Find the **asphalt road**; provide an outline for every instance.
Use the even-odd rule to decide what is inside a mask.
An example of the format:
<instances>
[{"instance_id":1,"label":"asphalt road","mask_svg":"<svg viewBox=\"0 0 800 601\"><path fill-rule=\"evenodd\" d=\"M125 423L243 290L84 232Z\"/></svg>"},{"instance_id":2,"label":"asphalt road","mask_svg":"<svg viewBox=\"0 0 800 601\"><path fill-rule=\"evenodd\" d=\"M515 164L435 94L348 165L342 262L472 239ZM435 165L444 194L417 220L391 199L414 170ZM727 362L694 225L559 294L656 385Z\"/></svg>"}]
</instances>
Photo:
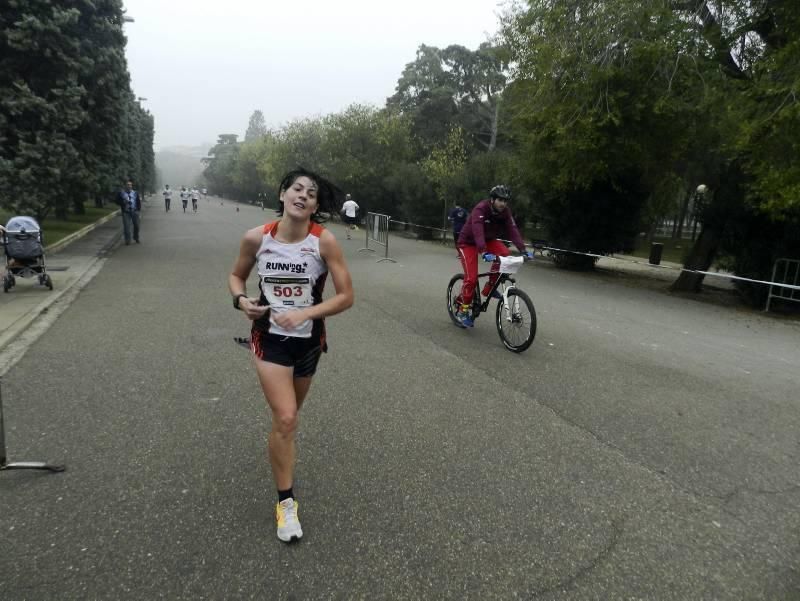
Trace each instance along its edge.
<instances>
[{"instance_id":1,"label":"asphalt road","mask_svg":"<svg viewBox=\"0 0 800 601\"><path fill-rule=\"evenodd\" d=\"M445 285L458 266L453 249L392 237L393 265L363 251L363 232L349 242L335 224L355 282L356 305L328 322L330 345L301 416L296 488L305 537L299 544L286 546L274 537L274 489L263 449L269 418L247 352L231 340L247 334L247 321L231 307L225 283L243 231L273 216L255 208L202 200L198 215L149 209L142 221L142 245L119 246L80 295L6 375L2 387L9 460L62 460L68 469L60 474L23 471L0 472L0 589L3 601L73 599L800 599L800 469L800 329L795 323L675 296L605 274L577 274L557 270L545 261L525 266L517 282L536 302L540 330L532 347L520 356L504 350L487 315L470 332L453 327L445 311Z\"/></svg>"}]
</instances>

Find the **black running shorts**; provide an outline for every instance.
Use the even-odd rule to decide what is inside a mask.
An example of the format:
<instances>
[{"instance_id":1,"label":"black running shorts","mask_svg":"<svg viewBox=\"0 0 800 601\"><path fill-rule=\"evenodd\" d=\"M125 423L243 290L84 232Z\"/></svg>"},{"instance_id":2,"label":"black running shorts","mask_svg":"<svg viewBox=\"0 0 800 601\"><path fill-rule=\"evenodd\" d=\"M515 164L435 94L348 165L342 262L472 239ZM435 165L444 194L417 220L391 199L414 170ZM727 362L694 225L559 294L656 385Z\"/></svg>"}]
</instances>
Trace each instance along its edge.
<instances>
[{"instance_id":1,"label":"black running shorts","mask_svg":"<svg viewBox=\"0 0 800 601\"><path fill-rule=\"evenodd\" d=\"M319 338L301 338L278 335L258 331L254 329L251 333L251 347L257 358L267 362L294 368L294 378L314 376L322 351L322 347Z\"/></svg>"}]
</instances>

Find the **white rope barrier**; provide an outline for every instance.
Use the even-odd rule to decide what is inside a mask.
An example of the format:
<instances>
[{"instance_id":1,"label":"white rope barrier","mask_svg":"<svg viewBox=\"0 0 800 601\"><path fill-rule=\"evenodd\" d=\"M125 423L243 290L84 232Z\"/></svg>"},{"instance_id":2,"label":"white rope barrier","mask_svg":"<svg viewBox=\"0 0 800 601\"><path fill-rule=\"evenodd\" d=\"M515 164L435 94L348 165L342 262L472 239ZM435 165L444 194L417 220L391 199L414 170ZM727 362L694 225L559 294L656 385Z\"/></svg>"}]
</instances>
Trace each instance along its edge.
<instances>
[{"instance_id":1,"label":"white rope barrier","mask_svg":"<svg viewBox=\"0 0 800 601\"><path fill-rule=\"evenodd\" d=\"M450 230L435 227L418 225L410 222L403 222L394 220L390 220L390 223L409 226L416 228L420 228L432 230L444 233L445 234L449 232Z\"/></svg>"},{"instance_id":2,"label":"white rope barrier","mask_svg":"<svg viewBox=\"0 0 800 601\"><path fill-rule=\"evenodd\" d=\"M652 268L663 269L730 279L734 280L785 288L796 290L800 290L800 286L792 285L783 283L760 280L727 274L698 270L662 265L655 265L648 262L629 259L624 259L607 255L588 253L550 247L543 247L543 251L567 253L598 258L603 258L642 265Z\"/></svg>"},{"instance_id":3,"label":"white rope barrier","mask_svg":"<svg viewBox=\"0 0 800 601\"><path fill-rule=\"evenodd\" d=\"M599 254L582 252L543 246L535 246L535 250L546 251L553 253L566 253L597 258L601 258L641 265L651 268L696 274L707 276L722 278L795 290L800 290L800 286L749 278L716 272L689 269L682 267L676 267L664 265L655 265L647 261L640 261L632 259L624 259L612 256ZM403 222L390 219L390 223L418 228L428 229L446 234L449 230L433 227L420 225L409 222ZM512 243L509 241L500 239L505 243Z\"/></svg>"}]
</instances>

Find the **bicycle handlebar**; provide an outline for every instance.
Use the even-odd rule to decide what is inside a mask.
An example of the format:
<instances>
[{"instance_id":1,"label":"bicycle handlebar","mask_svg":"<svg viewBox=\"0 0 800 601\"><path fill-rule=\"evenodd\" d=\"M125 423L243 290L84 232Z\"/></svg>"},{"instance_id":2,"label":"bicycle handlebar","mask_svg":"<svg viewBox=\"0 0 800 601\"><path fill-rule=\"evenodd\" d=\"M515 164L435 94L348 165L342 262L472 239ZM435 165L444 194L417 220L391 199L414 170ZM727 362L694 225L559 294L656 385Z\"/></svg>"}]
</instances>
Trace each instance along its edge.
<instances>
[{"instance_id":1,"label":"bicycle handlebar","mask_svg":"<svg viewBox=\"0 0 800 601\"><path fill-rule=\"evenodd\" d=\"M518 254L520 255L507 255L510 257L522 257L525 263L526 262L533 261L534 259L533 257L529 257L526 255ZM485 253L484 252L481 256L482 260L489 263L499 262L500 256L495 255L495 259L493 261L489 261L483 258L483 254L487 254Z\"/></svg>"}]
</instances>

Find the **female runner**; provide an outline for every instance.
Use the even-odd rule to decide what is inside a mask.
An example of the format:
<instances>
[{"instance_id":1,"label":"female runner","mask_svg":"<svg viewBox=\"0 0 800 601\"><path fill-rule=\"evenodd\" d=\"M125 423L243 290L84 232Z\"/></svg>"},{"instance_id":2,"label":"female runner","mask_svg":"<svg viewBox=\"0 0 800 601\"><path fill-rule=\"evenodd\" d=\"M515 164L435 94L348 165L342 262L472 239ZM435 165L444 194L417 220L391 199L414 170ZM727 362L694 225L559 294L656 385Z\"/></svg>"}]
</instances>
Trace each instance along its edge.
<instances>
[{"instance_id":1,"label":"female runner","mask_svg":"<svg viewBox=\"0 0 800 601\"><path fill-rule=\"evenodd\" d=\"M327 351L324 318L341 312L352 306L354 298L351 278L340 247L333 234L319 224L324 215L334 212L338 189L323 178L309 171L298 169L287 174L281 182L279 195L284 211L280 220L247 231L241 242L239 255L228 280L235 308L241 310L252 323L250 342L257 374L272 415L272 424L268 442L269 458L278 494L276 509L277 537L286 543L303 535L298 516L298 503L292 490L295 461L295 434L298 423L298 413L308 393L321 353ZM257 265L260 295L252 298L246 294L246 283L252 268ZM322 293L328 273L332 276L335 294L323 302Z\"/></svg>"}]
</instances>

